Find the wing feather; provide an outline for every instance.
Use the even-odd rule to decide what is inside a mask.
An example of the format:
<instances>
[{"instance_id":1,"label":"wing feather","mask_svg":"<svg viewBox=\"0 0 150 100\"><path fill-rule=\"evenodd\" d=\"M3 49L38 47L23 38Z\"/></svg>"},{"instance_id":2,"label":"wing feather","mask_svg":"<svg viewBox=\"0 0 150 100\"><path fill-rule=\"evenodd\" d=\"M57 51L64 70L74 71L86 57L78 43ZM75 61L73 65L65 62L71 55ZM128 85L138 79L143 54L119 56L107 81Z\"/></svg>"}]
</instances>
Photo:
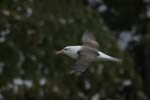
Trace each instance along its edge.
<instances>
[{"instance_id":1,"label":"wing feather","mask_svg":"<svg viewBox=\"0 0 150 100\"><path fill-rule=\"evenodd\" d=\"M72 68L72 71L70 73L80 74L86 70L93 62L95 62L97 54L97 50L96 52L95 50L85 47L83 48L79 51L79 58L75 64Z\"/></svg>"},{"instance_id":2,"label":"wing feather","mask_svg":"<svg viewBox=\"0 0 150 100\"><path fill-rule=\"evenodd\" d=\"M82 39L83 45L84 46L86 46L94 48L98 48L99 46L98 42L96 40L95 35L94 37L93 33L89 32L85 32L83 35Z\"/></svg>"}]
</instances>

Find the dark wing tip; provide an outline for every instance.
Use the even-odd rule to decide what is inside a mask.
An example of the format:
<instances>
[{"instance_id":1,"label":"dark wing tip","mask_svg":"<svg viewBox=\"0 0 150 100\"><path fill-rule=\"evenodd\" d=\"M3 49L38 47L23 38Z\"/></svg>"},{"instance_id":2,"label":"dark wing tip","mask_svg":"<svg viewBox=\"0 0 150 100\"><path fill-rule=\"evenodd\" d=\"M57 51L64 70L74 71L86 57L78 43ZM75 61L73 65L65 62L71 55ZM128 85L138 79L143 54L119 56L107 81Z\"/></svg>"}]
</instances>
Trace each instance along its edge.
<instances>
[{"instance_id":1,"label":"dark wing tip","mask_svg":"<svg viewBox=\"0 0 150 100\"><path fill-rule=\"evenodd\" d=\"M74 70L72 70L68 73L71 75L73 75L73 74L78 76L81 75L82 72L78 72Z\"/></svg>"}]
</instances>

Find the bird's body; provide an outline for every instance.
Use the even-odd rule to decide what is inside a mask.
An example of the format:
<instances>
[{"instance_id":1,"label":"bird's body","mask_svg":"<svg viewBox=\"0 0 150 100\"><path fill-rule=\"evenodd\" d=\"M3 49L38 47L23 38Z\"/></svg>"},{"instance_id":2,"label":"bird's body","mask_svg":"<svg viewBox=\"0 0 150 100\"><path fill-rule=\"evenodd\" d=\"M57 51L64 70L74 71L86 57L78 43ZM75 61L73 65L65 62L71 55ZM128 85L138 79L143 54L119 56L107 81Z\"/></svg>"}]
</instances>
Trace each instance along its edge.
<instances>
[{"instance_id":1,"label":"bird's body","mask_svg":"<svg viewBox=\"0 0 150 100\"><path fill-rule=\"evenodd\" d=\"M79 57L79 51L84 47L82 46L68 46L65 48L72 48L67 52L65 53L70 57L74 59L78 59ZM100 51L95 50L97 49L92 49L94 50L98 53L96 57L97 61L100 60L109 60L118 62L122 61L120 59L112 57ZM88 47L87 46L87 48L88 48Z\"/></svg>"},{"instance_id":2,"label":"bird's body","mask_svg":"<svg viewBox=\"0 0 150 100\"><path fill-rule=\"evenodd\" d=\"M61 50L56 53L57 54L61 54L63 53L74 59L77 59L77 61L73 67L71 68L73 68L71 72L72 73L80 74L81 73L85 71L91 63L98 61L102 59L104 60L108 60L118 62L122 61L121 60L117 58L112 57L100 51L97 50L99 49L97 49L99 45L96 40L93 34L88 32L85 32L82 38L83 45L75 46L68 46Z\"/></svg>"}]
</instances>

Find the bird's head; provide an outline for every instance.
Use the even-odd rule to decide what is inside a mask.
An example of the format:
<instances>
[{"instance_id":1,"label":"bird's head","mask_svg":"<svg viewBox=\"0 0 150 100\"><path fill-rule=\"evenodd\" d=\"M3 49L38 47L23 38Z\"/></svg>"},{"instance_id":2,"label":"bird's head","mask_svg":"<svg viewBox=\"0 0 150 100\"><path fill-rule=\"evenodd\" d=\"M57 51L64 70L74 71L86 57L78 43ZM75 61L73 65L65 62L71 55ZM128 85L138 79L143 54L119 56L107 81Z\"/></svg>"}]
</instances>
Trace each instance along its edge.
<instances>
[{"instance_id":1,"label":"bird's head","mask_svg":"<svg viewBox=\"0 0 150 100\"><path fill-rule=\"evenodd\" d=\"M56 52L56 55L65 54L73 58L76 58L77 56L77 52L80 50L81 46L67 46L63 48L63 49Z\"/></svg>"},{"instance_id":2,"label":"bird's head","mask_svg":"<svg viewBox=\"0 0 150 100\"><path fill-rule=\"evenodd\" d=\"M64 54L68 54L66 53L70 52L70 47L66 46L68 47L63 48L63 49L56 52L56 55Z\"/></svg>"}]
</instances>

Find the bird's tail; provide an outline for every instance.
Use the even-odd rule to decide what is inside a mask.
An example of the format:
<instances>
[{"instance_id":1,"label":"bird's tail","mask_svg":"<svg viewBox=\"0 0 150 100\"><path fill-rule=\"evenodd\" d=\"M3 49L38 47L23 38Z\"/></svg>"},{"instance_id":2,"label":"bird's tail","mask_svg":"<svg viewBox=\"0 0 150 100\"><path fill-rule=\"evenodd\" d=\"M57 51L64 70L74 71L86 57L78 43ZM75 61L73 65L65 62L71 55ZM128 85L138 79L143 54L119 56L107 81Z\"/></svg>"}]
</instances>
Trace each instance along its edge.
<instances>
[{"instance_id":1,"label":"bird's tail","mask_svg":"<svg viewBox=\"0 0 150 100\"><path fill-rule=\"evenodd\" d=\"M118 63L122 62L122 59L111 57L110 58L111 61L120 62Z\"/></svg>"},{"instance_id":2,"label":"bird's tail","mask_svg":"<svg viewBox=\"0 0 150 100\"><path fill-rule=\"evenodd\" d=\"M122 60L114 57L112 57L102 52L99 52L100 56L99 57L100 59L109 60L117 62L122 62Z\"/></svg>"}]
</instances>

